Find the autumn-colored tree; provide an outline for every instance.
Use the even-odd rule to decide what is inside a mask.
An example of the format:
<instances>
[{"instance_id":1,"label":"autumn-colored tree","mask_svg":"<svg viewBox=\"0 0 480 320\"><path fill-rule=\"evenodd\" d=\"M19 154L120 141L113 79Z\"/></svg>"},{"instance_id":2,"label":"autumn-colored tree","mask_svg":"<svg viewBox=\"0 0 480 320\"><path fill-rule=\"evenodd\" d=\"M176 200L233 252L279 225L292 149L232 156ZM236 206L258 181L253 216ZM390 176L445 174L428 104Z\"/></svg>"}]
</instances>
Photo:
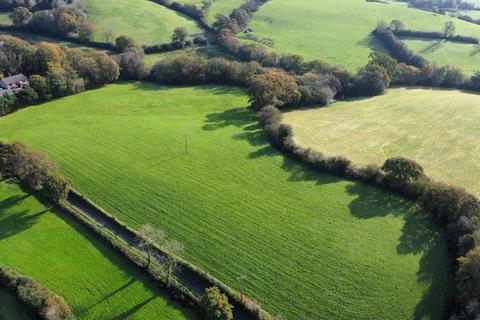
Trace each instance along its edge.
<instances>
[{"instance_id":1,"label":"autumn-colored tree","mask_svg":"<svg viewBox=\"0 0 480 320\"><path fill-rule=\"evenodd\" d=\"M251 101L254 107L258 109L264 106L271 105L281 107L298 102L301 96L298 86L294 78L282 72L276 71L269 71L263 74L255 75L250 78L248 90L251 97Z\"/></svg>"},{"instance_id":2,"label":"autumn-colored tree","mask_svg":"<svg viewBox=\"0 0 480 320\"><path fill-rule=\"evenodd\" d=\"M78 26L77 35L78 33L78 38L83 41L87 41L92 40L93 37L96 31L96 29L92 22L86 19Z\"/></svg>"},{"instance_id":3,"label":"autumn-colored tree","mask_svg":"<svg viewBox=\"0 0 480 320\"><path fill-rule=\"evenodd\" d=\"M19 28L23 28L28 22L31 18L32 14L28 8L24 7L18 7L14 9L13 13L9 16L14 26L18 27Z\"/></svg>"},{"instance_id":4,"label":"autumn-colored tree","mask_svg":"<svg viewBox=\"0 0 480 320\"><path fill-rule=\"evenodd\" d=\"M62 8L57 11L56 16L56 24L58 29L60 33L61 34L65 36L69 34L70 33L75 33L80 24L79 18L77 16L75 12L71 9L66 8Z\"/></svg>"}]
</instances>

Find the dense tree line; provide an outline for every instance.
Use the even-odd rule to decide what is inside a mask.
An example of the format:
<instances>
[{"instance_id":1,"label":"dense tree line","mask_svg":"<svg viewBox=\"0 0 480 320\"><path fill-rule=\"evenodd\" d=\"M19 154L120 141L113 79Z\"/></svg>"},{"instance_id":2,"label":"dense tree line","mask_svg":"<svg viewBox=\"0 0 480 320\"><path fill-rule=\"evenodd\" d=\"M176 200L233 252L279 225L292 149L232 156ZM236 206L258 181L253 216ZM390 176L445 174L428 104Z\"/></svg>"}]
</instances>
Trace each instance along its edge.
<instances>
[{"instance_id":1,"label":"dense tree line","mask_svg":"<svg viewBox=\"0 0 480 320\"><path fill-rule=\"evenodd\" d=\"M119 66L112 58L101 52L89 52L56 45L51 43L42 42L37 45L32 45L25 41L11 36L0 36L0 76L8 76L22 73L29 76L30 86L14 95L7 95L0 98L0 116L15 111L21 107L80 92L87 88L98 87L116 80L119 76Z\"/></svg>"},{"instance_id":2,"label":"dense tree line","mask_svg":"<svg viewBox=\"0 0 480 320\"><path fill-rule=\"evenodd\" d=\"M344 70L327 68L299 75L288 73L281 69L273 68L265 68L255 61L243 63L221 58L208 59L200 55L179 54L165 59L156 64L152 69L150 77L153 81L158 82L177 85L214 83L219 84L227 84L247 87L250 93L252 105L256 108L260 108L265 105L273 105L277 107L287 107L303 105L325 105L335 97L350 96L370 96L384 93L390 84L390 80L387 70L379 64L368 65L356 74L351 74Z\"/></svg>"},{"instance_id":3,"label":"dense tree line","mask_svg":"<svg viewBox=\"0 0 480 320\"><path fill-rule=\"evenodd\" d=\"M67 198L70 187L68 180L58 172L55 164L51 162L45 154L35 151L27 149L25 145L17 142L11 144L0 142L0 173L2 177L17 179L26 187L33 191L40 193L52 201L57 203Z\"/></svg>"},{"instance_id":4,"label":"dense tree line","mask_svg":"<svg viewBox=\"0 0 480 320\"><path fill-rule=\"evenodd\" d=\"M0 266L0 285L14 294L26 308L35 313L40 319L49 320L73 320L74 318L68 305L64 299L43 286L34 280L28 277L19 274L13 270L3 266Z\"/></svg>"}]
</instances>

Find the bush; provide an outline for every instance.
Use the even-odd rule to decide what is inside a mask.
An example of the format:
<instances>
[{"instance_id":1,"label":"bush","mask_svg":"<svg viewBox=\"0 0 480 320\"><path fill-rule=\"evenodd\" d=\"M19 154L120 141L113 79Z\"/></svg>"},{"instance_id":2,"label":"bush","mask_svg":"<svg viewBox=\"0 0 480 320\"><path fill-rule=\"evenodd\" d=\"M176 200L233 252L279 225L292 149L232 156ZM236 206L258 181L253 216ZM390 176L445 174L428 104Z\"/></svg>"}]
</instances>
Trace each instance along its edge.
<instances>
[{"instance_id":1,"label":"bush","mask_svg":"<svg viewBox=\"0 0 480 320\"><path fill-rule=\"evenodd\" d=\"M212 287L207 289L201 301L201 305L205 312L205 319L212 320L232 320L233 318L232 306L229 304L228 299L225 295L221 293L217 287Z\"/></svg>"},{"instance_id":2,"label":"bush","mask_svg":"<svg viewBox=\"0 0 480 320\"><path fill-rule=\"evenodd\" d=\"M418 179L424 175L424 171L422 167L416 162L412 160L401 157L394 157L386 160L381 169L386 173L386 177L391 180L397 180L403 184Z\"/></svg>"},{"instance_id":3,"label":"bush","mask_svg":"<svg viewBox=\"0 0 480 320\"><path fill-rule=\"evenodd\" d=\"M56 203L58 203L66 199L71 187L68 179L58 173L54 172L49 174L45 176L42 182L43 189L42 190L42 194L49 199Z\"/></svg>"}]
</instances>

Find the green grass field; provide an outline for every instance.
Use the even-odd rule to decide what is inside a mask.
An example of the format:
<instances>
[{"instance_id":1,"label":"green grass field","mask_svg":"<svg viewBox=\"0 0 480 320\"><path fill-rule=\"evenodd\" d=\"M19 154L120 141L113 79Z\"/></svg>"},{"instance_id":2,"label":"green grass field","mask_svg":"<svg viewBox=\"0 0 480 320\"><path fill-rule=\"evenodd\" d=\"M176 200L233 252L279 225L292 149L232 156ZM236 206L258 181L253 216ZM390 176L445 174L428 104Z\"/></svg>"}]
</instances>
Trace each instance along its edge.
<instances>
[{"instance_id":1,"label":"green grass field","mask_svg":"<svg viewBox=\"0 0 480 320\"><path fill-rule=\"evenodd\" d=\"M104 0L87 0L85 4L88 14L98 29L95 38L100 41L106 41L105 33L112 35L112 41L120 35L128 35L132 37L140 44L145 44L149 45L166 43L170 42L173 31L176 27L185 27L192 34L199 34L202 32L195 22L165 7L147 0L131 1L133 0L118 0L114 1Z\"/></svg>"},{"instance_id":2,"label":"green grass field","mask_svg":"<svg viewBox=\"0 0 480 320\"><path fill-rule=\"evenodd\" d=\"M477 155L480 150L480 134L478 130L478 121L480 121L480 96L453 90L441 90L414 88L409 89L399 88L391 90L384 96L338 103L329 107L291 112L285 114L285 121L293 126L296 138L299 142L330 155L343 154L358 164L381 163L387 158L394 156L405 156L421 163L429 175L466 188L480 196L480 166L477 160Z\"/></svg>"},{"instance_id":3,"label":"green grass field","mask_svg":"<svg viewBox=\"0 0 480 320\"><path fill-rule=\"evenodd\" d=\"M411 202L365 185L318 174L286 159L269 146L257 124L254 114L246 108L248 98L240 89L213 86L178 88L161 87L151 84L123 83L23 110L0 120L0 138L24 141L31 147L46 151L79 190L135 228L149 222L166 231L169 236L182 241L186 249L184 257L226 283L253 297L274 314L280 313L292 319L407 319L416 314L418 319L438 319L448 287L445 245L436 228L431 225L421 210ZM246 275L246 280L238 282L238 275ZM69 248L63 242L60 248Z\"/></svg>"},{"instance_id":4,"label":"green grass field","mask_svg":"<svg viewBox=\"0 0 480 320\"><path fill-rule=\"evenodd\" d=\"M458 67L468 76L472 76L475 72L480 71L480 46L478 45L457 43L446 41L440 41L424 40L408 38L403 38L402 40L411 50L427 59L429 62L434 63L440 66L447 65Z\"/></svg>"},{"instance_id":5,"label":"green grass field","mask_svg":"<svg viewBox=\"0 0 480 320\"><path fill-rule=\"evenodd\" d=\"M465 22L455 18L451 18L411 8L391 2L388 4L369 2L362 0L324 0L320 2L316 0L277 0L266 3L255 15L251 25L255 36L271 39L275 42L272 51L302 54L307 59L322 59L334 65L343 66L353 71L365 64L371 50L382 50L380 43L370 35L380 20L388 22L395 18L401 19L405 24L407 28L427 31L440 30L447 19L455 22L457 34L468 35L478 37L480 33L480 26Z\"/></svg>"},{"instance_id":6,"label":"green grass field","mask_svg":"<svg viewBox=\"0 0 480 320\"><path fill-rule=\"evenodd\" d=\"M11 24L11 21L9 17L10 13L8 12L0 12L0 24L4 24L9 25Z\"/></svg>"},{"instance_id":7,"label":"green grass field","mask_svg":"<svg viewBox=\"0 0 480 320\"><path fill-rule=\"evenodd\" d=\"M210 24L214 22L215 21L215 17L217 14L221 14L227 16L235 9L240 7L242 4L246 2L246 0L211 0L211 4L208 13L208 20Z\"/></svg>"},{"instance_id":8,"label":"green grass field","mask_svg":"<svg viewBox=\"0 0 480 320\"><path fill-rule=\"evenodd\" d=\"M10 293L6 288L0 287L0 320L32 320L32 315L28 313L25 309L15 297L15 296Z\"/></svg>"},{"instance_id":9,"label":"green grass field","mask_svg":"<svg viewBox=\"0 0 480 320\"><path fill-rule=\"evenodd\" d=\"M196 319L192 314L181 311L178 306L169 300L147 280L145 276L122 256L113 251L106 243L98 239L81 224L66 214L57 212L38 202L35 198L24 193L15 186L0 183L0 262L25 275L32 277L53 291L65 297L78 319L154 319L162 315L161 319ZM4 294L0 292L0 319L3 309L9 306L2 305ZM19 317L7 319L23 319Z\"/></svg>"}]
</instances>

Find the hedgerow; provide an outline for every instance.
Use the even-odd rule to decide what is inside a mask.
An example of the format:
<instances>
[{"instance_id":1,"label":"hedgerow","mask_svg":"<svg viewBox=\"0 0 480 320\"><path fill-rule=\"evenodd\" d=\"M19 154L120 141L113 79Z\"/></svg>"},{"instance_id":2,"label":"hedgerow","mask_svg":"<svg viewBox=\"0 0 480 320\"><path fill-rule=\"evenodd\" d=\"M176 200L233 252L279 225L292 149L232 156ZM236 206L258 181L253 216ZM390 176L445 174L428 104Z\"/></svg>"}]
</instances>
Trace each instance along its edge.
<instances>
[{"instance_id":1,"label":"hedgerow","mask_svg":"<svg viewBox=\"0 0 480 320\"><path fill-rule=\"evenodd\" d=\"M12 292L16 297L25 307L33 312L41 319L50 320L73 320L74 318L69 306L63 298L41 285L41 284L30 278L22 275L4 266L0 265L0 285Z\"/></svg>"}]
</instances>

